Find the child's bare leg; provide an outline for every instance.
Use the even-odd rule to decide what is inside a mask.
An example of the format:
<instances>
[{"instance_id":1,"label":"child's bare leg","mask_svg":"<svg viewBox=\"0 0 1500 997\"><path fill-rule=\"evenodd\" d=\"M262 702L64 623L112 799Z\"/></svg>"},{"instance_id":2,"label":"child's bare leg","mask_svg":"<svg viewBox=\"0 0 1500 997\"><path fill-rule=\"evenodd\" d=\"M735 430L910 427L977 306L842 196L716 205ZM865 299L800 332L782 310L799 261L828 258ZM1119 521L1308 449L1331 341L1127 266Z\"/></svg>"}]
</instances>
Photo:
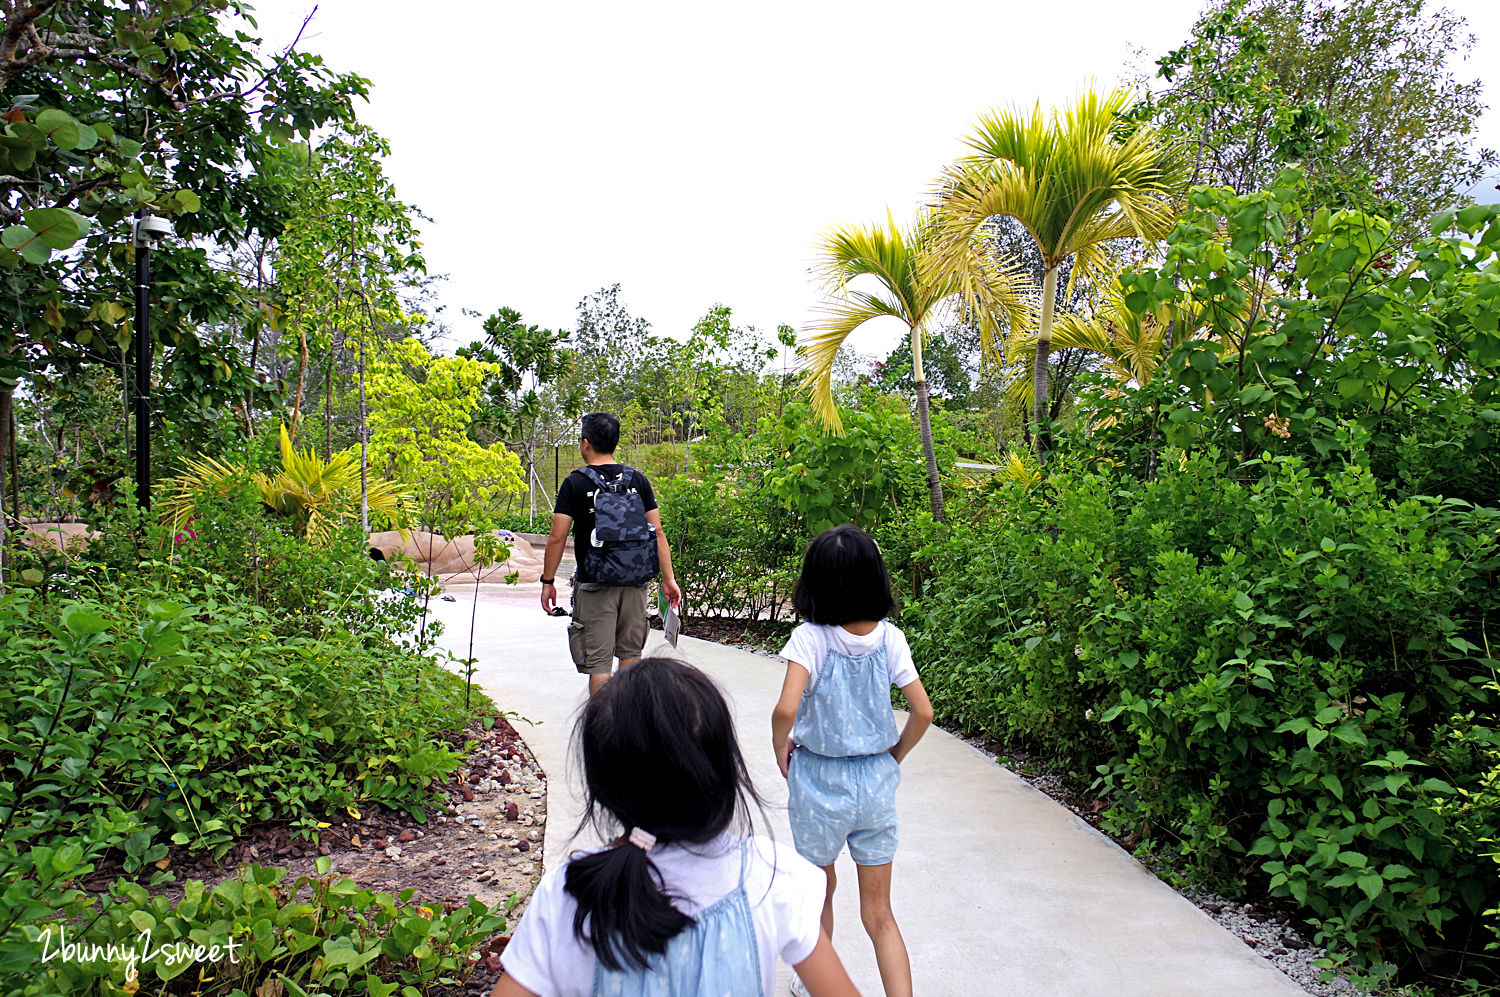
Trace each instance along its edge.
<instances>
[{"instance_id":1,"label":"child's bare leg","mask_svg":"<svg viewBox=\"0 0 1500 997\"><path fill-rule=\"evenodd\" d=\"M892 912L890 900L892 863L873 866L857 866L862 922L873 943L886 997L911 997L913 988L908 952Z\"/></svg>"},{"instance_id":2,"label":"child's bare leg","mask_svg":"<svg viewBox=\"0 0 1500 997\"><path fill-rule=\"evenodd\" d=\"M835 866L831 864L822 868L827 878L825 901L821 917L821 924L824 932L831 940L833 933L833 899L836 886Z\"/></svg>"}]
</instances>

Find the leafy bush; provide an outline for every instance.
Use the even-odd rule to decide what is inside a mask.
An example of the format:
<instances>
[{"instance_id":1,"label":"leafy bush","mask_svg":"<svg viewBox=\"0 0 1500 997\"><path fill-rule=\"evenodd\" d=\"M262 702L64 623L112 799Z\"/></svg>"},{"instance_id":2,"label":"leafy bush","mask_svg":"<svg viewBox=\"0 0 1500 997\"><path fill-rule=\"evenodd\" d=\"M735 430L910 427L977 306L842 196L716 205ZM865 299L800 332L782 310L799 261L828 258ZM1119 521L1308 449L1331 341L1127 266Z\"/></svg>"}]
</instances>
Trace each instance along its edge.
<instances>
[{"instance_id":1,"label":"leafy bush","mask_svg":"<svg viewBox=\"0 0 1500 997\"><path fill-rule=\"evenodd\" d=\"M1500 618L1498 511L1434 498L1387 499L1361 462L1319 481L1294 457L1251 462L1237 481L1215 457L1175 454L1151 483L1059 468L1043 485L998 484L989 519L957 526L921 553L930 579L903 619L938 714L963 727L1034 741L1065 758L1112 800L1108 824L1175 853L1188 873L1225 884L1262 876L1273 894L1293 898L1341 953L1392 963L1451 947L1500 895L1484 841L1500 835L1500 808L1484 790L1496 748L1495 657L1485 639Z\"/></svg>"},{"instance_id":2,"label":"leafy bush","mask_svg":"<svg viewBox=\"0 0 1500 997\"><path fill-rule=\"evenodd\" d=\"M843 435L825 434L804 403L788 404L782 416L763 419L756 434L728 436L694 450L694 464L702 469L699 476L679 476L658 482L657 489L679 579L691 603L691 611L747 619L780 619L790 612L790 596L807 542L816 534L841 523L856 523L878 536L893 574L899 574L909 565L911 520L928 516L925 474L915 424L899 398L869 397L856 409L842 409ZM945 463L952 463L951 447L942 442Z\"/></svg>"},{"instance_id":3,"label":"leafy bush","mask_svg":"<svg viewBox=\"0 0 1500 997\"><path fill-rule=\"evenodd\" d=\"M9 978L6 992L19 996L96 993L103 978L130 994L132 981L145 992L200 997L235 994L348 993L387 997L399 991L419 994L457 986L469 975L472 949L506 927L504 912L474 899L448 910L420 905L409 888L398 895L363 890L348 878L328 875L329 859L318 859L318 874L286 883L287 870L249 865L234 878L208 889L202 881L188 881L177 903L121 879L104 898L79 898L68 911L80 920L25 924L26 943L0 953L0 979ZM56 958L64 945L116 947L115 958ZM89 867L81 863L66 866L76 876ZM43 951L54 953L54 959L41 962Z\"/></svg>"},{"instance_id":4,"label":"leafy bush","mask_svg":"<svg viewBox=\"0 0 1500 997\"><path fill-rule=\"evenodd\" d=\"M127 874L165 881L168 843L222 854L251 824L280 820L311 832L327 813L370 800L422 817L462 758L442 737L491 707L482 697L466 710L463 680L426 656L411 635L421 604L389 592L389 568L370 560L359 531L346 525L316 549L290 533L291 525L234 499L200 508L192 534L122 516L80 555L35 554L16 563L21 583L0 597L0 657L9 680L0 687L0 895L0 967L35 966L37 934L48 922L86 917L92 901L74 883L103 857L119 857ZM337 964L326 954L308 973L314 978ZM131 923L157 918L141 908Z\"/></svg>"},{"instance_id":5,"label":"leafy bush","mask_svg":"<svg viewBox=\"0 0 1500 997\"><path fill-rule=\"evenodd\" d=\"M1392 235L1392 223L1378 216L1317 206L1299 169L1284 171L1270 190L1238 194L1227 188L1194 188L1188 210L1170 237L1160 269L1122 276L1126 305L1138 316L1165 309L1197 332L1179 342L1146 388L1095 401L1096 413L1114 426L1088 447L1134 466L1146 475L1160 442L1183 447L1208 444L1245 458L1261 452L1301 456L1313 469L1338 468L1341 435L1356 426L1373 472L1391 494L1443 494L1493 506L1500 497L1500 205L1471 205L1433 219L1430 236L1406 250Z\"/></svg>"}]
</instances>

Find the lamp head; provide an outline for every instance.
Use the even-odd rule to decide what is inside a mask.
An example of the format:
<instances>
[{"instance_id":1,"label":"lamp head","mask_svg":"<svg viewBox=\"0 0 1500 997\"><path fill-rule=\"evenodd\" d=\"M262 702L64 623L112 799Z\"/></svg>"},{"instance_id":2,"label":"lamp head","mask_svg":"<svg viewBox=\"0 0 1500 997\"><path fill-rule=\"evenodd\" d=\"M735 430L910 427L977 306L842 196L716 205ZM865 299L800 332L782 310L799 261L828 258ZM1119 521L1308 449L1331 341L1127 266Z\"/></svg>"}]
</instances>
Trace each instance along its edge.
<instances>
[{"instance_id":1,"label":"lamp head","mask_svg":"<svg viewBox=\"0 0 1500 997\"><path fill-rule=\"evenodd\" d=\"M175 234L173 226L167 219L152 215L147 215L136 220L134 228L134 237L136 246L152 247Z\"/></svg>"}]
</instances>

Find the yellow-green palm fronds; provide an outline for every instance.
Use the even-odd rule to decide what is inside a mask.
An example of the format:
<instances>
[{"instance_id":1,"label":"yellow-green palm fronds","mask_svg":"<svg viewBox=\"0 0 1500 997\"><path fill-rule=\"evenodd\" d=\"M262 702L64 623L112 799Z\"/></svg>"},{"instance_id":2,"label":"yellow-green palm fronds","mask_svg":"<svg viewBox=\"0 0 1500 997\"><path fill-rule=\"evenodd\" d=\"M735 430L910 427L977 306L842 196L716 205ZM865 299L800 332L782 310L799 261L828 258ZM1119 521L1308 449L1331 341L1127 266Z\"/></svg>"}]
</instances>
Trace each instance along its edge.
<instances>
[{"instance_id":1,"label":"yellow-green palm fronds","mask_svg":"<svg viewBox=\"0 0 1500 997\"><path fill-rule=\"evenodd\" d=\"M1180 148L1147 125L1122 136L1119 118L1131 106L1130 92L1120 89L1104 95L1088 90L1070 105L1047 115L1038 104L1028 113L1015 109L996 109L981 115L967 141L975 153L952 164L940 177L932 249L938 275L955 274L970 239L988 219L1001 215L1014 217L1033 238L1048 269L1074 257L1073 280L1106 277L1102 245L1114 239L1133 237L1155 240L1164 236L1174 222L1189 172Z\"/></svg>"},{"instance_id":2,"label":"yellow-green palm fronds","mask_svg":"<svg viewBox=\"0 0 1500 997\"><path fill-rule=\"evenodd\" d=\"M979 239L973 240L963 265L951 278L931 280L924 265L927 230L921 222L904 231L889 213L885 225L850 225L829 230L819 239L819 256L813 269L828 292L817 319L804 329L799 354L814 413L835 432L841 428L833 398L832 371L838 351L856 329L875 318L890 317L900 320L912 338L914 359L918 358L928 325L946 309L955 306L979 322L987 343L1003 325L1024 323L1031 312L1031 301L1021 292L1025 279L1013 266L990 253ZM851 288L853 281L865 279L870 291Z\"/></svg>"},{"instance_id":3,"label":"yellow-green palm fronds","mask_svg":"<svg viewBox=\"0 0 1500 997\"><path fill-rule=\"evenodd\" d=\"M280 427L280 468L271 473L251 472L246 467L227 463L203 454L184 460L185 471L169 482L163 499L161 518L179 530L188 524L196 512L196 504L206 494L225 496L236 488L253 487L263 505L277 514L292 518L297 532L316 547L327 543L339 520L359 515L360 479L358 459L349 452L338 453L325 462L312 451L300 452L294 448L286 426ZM389 481L377 480L368 482L369 510L383 515L404 532L402 510L406 494Z\"/></svg>"},{"instance_id":4,"label":"yellow-green palm fronds","mask_svg":"<svg viewBox=\"0 0 1500 997\"><path fill-rule=\"evenodd\" d=\"M184 470L166 483L158 503L160 521L170 524L174 531L179 531L186 527L195 516L197 501L206 494L224 498L233 490L250 482L254 476L242 465L231 464L200 453L196 458L183 459Z\"/></svg>"}]
</instances>

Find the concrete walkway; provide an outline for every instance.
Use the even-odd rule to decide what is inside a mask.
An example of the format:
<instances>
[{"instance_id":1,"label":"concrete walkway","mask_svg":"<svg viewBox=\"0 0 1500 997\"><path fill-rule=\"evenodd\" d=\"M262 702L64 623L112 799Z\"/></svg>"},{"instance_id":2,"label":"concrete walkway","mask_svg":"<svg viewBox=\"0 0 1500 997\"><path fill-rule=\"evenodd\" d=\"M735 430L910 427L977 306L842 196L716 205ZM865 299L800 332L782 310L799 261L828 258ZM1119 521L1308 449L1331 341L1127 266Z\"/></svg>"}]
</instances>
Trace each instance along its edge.
<instances>
[{"instance_id":1,"label":"concrete walkway","mask_svg":"<svg viewBox=\"0 0 1500 997\"><path fill-rule=\"evenodd\" d=\"M1305 992L1086 823L965 743L934 727L905 762L899 801L902 839L894 870L893 905L911 954L916 994L928 996L1103 997L1287 997ZM502 710L515 711L535 724L515 723L550 778L544 864L551 869L575 847L596 841L591 832L573 838L579 817L578 774L569 753L569 735L587 689L565 650L567 618L544 617L534 594L514 590L480 597L474 649L478 662L475 680ZM770 745L770 715L785 673L782 662L685 637L676 653L716 678L737 713L740 741L756 785L766 799L769 834L790 843L785 790ZM871 946L859 923L855 871L846 854L839 859L835 946L861 992L876 997L882 992ZM447 629L441 643L466 657L472 601L455 592L459 602L431 604ZM658 632L653 632L646 654L671 653ZM785 993L790 973L783 967L776 997Z\"/></svg>"}]
</instances>

